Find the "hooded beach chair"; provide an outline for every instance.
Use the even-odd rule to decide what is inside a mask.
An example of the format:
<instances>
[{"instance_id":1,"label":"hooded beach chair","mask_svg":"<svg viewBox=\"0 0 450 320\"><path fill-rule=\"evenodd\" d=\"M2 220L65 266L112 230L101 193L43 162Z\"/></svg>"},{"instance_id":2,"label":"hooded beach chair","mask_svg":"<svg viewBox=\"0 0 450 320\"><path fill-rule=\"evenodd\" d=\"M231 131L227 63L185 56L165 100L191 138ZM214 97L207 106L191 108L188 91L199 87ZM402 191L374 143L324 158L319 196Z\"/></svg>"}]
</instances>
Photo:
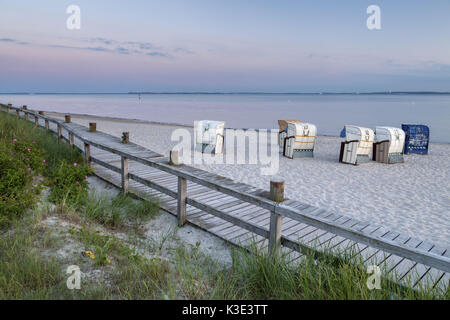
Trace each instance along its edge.
<instances>
[{"instance_id":1,"label":"hooded beach chair","mask_svg":"<svg viewBox=\"0 0 450 320\"><path fill-rule=\"evenodd\" d=\"M313 154L317 129L315 125L309 123L297 122L287 122L287 128L286 137L284 138L283 151L283 155L287 157L292 159L294 158L313 157Z\"/></svg>"},{"instance_id":2,"label":"hooded beach chair","mask_svg":"<svg viewBox=\"0 0 450 320\"><path fill-rule=\"evenodd\" d=\"M284 146L284 139L287 135L288 123L290 122L295 123L299 123L302 121L296 120L278 120L279 128L279 134L278 138L279 146L282 147Z\"/></svg>"},{"instance_id":3,"label":"hooded beach chair","mask_svg":"<svg viewBox=\"0 0 450 320\"><path fill-rule=\"evenodd\" d=\"M223 152L224 140L224 132L225 122L206 120L202 120L200 121L195 121L194 124L195 146L196 151L218 154Z\"/></svg>"},{"instance_id":4,"label":"hooded beach chair","mask_svg":"<svg viewBox=\"0 0 450 320\"><path fill-rule=\"evenodd\" d=\"M405 140L405 133L402 129L391 127L376 127L375 132L375 140L373 148L373 160L378 162L390 164L395 163L404 163L403 153Z\"/></svg>"},{"instance_id":5,"label":"hooded beach chair","mask_svg":"<svg viewBox=\"0 0 450 320\"><path fill-rule=\"evenodd\" d=\"M428 126L424 125L408 124L402 124L402 128L405 133L405 137L404 154L427 154L428 152L430 131Z\"/></svg>"},{"instance_id":6,"label":"hooded beach chair","mask_svg":"<svg viewBox=\"0 0 450 320\"><path fill-rule=\"evenodd\" d=\"M368 162L370 161L369 155L372 150L373 146L374 136L374 132L372 129L350 125L346 125L344 128L345 137L345 141L341 142L341 145L339 161L343 163L347 163L355 165Z\"/></svg>"}]
</instances>

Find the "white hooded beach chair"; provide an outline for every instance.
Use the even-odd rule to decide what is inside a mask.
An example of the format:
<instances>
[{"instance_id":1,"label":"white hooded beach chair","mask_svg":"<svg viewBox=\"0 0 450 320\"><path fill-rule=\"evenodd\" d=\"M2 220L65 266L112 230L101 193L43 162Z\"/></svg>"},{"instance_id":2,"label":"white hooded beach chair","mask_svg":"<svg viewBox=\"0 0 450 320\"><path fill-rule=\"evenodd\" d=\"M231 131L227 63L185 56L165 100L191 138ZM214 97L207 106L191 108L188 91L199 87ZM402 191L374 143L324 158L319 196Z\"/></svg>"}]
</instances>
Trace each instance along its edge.
<instances>
[{"instance_id":1,"label":"white hooded beach chair","mask_svg":"<svg viewBox=\"0 0 450 320\"><path fill-rule=\"evenodd\" d=\"M292 159L294 158L313 157L313 154L317 129L315 125L309 123L297 122L288 122L287 129L286 137L284 139L283 151L283 155L287 157Z\"/></svg>"},{"instance_id":2,"label":"white hooded beach chair","mask_svg":"<svg viewBox=\"0 0 450 320\"><path fill-rule=\"evenodd\" d=\"M375 132L375 141L373 149L373 160L378 162L390 164L395 163L403 163L404 161L403 155L405 140L405 133L402 129L398 128L390 127L376 127Z\"/></svg>"},{"instance_id":3,"label":"white hooded beach chair","mask_svg":"<svg viewBox=\"0 0 450 320\"><path fill-rule=\"evenodd\" d=\"M225 122L216 121L208 120L203 120L199 121L195 121L194 124L195 146L196 151L218 154L223 152L224 140L224 132Z\"/></svg>"},{"instance_id":4,"label":"white hooded beach chair","mask_svg":"<svg viewBox=\"0 0 450 320\"><path fill-rule=\"evenodd\" d=\"M346 125L344 129L345 129L345 141L341 142L341 147L339 161L343 163L347 163L356 165L361 163L365 163L370 161L369 155L372 150L373 146L374 136L374 132L372 129L350 125Z\"/></svg>"},{"instance_id":5,"label":"white hooded beach chair","mask_svg":"<svg viewBox=\"0 0 450 320\"><path fill-rule=\"evenodd\" d=\"M284 147L284 140L287 135L288 123L290 122L295 123L299 123L302 121L298 120L278 120L279 127L279 131L278 142L280 147Z\"/></svg>"}]
</instances>

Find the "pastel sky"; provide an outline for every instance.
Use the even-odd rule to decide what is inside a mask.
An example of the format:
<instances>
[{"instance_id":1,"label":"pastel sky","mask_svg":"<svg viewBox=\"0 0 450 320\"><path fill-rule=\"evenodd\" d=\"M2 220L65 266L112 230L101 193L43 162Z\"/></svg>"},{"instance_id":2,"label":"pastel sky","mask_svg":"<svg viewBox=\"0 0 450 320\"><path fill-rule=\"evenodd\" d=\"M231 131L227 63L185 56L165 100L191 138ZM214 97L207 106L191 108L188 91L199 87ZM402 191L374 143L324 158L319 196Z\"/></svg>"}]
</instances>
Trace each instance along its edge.
<instances>
[{"instance_id":1,"label":"pastel sky","mask_svg":"<svg viewBox=\"0 0 450 320\"><path fill-rule=\"evenodd\" d=\"M256 0L164 0L157 1L49 0L32 1L17 0L0 0L0 92L117 92L140 91L219 91L306 92L334 91L347 92L378 91L450 91L450 0L416 1L348 0L344 1ZM367 7L373 3L381 7L381 30L370 30L366 27ZM74 4L81 8L81 30L70 30L66 28L67 7Z\"/></svg>"}]
</instances>

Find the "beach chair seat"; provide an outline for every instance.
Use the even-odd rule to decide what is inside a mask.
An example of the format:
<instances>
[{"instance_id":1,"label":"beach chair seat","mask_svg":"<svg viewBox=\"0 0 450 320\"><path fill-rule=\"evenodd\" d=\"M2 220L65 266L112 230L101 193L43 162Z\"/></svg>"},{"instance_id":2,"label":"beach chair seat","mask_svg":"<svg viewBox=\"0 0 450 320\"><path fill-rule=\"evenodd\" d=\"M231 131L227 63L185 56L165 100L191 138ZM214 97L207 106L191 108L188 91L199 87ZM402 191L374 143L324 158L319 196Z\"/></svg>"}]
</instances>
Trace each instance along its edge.
<instances>
[{"instance_id":1,"label":"beach chair seat","mask_svg":"<svg viewBox=\"0 0 450 320\"><path fill-rule=\"evenodd\" d=\"M286 137L284 138L283 151L284 156L292 159L296 158L313 157L313 154L317 129L315 125L309 123L297 122L288 122Z\"/></svg>"},{"instance_id":2,"label":"beach chair seat","mask_svg":"<svg viewBox=\"0 0 450 320\"><path fill-rule=\"evenodd\" d=\"M402 124L402 129L405 133L404 154L428 154L429 144L430 131L428 126L424 125L410 124Z\"/></svg>"},{"instance_id":3,"label":"beach chair seat","mask_svg":"<svg viewBox=\"0 0 450 320\"><path fill-rule=\"evenodd\" d=\"M397 163L403 163L404 161L403 155L404 149L405 137L405 133L402 129L391 127L376 127L375 132L375 140L373 148L373 160L377 162L390 164Z\"/></svg>"},{"instance_id":4,"label":"beach chair seat","mask_svg":"<svg viewBox=\"0 0 450 320\"><path fill-rule=\"evenodd\" d=\"M284 147L284 139L287 135L288 124L289 122L296 123L301 123L301 121L299 120L278 120L279 128L278 143L280 147Z\"/></svg>"},{"instance_id":5,"label":"beach chair seat","mask_svg":"<svg viewBox=\"0 0 450 320\"><path fill-rule=\"evenodd\" d=\"M202 120L200 121L195 121L194 124L195 146L195 150L203 153L205 152L215 154L219 154L223 152L224 140L224 132L225 122L216 121L208 120Z\"/></svg>"},{"instance_id":6,"label":"beach chair seat","mask_svg":"<svg viewBox=\"0 0 450 320\"><path fill-rule=\"evenodd\" d=\"M350 125L346 125L344 128L345 136L345 140L341 143L341 147L339 159L340 162L345 163L356 165L369 162L371 160L369 156L372 150L373 146L374 137L374 133L373 129Z\"/></svg>"}]
</instances>

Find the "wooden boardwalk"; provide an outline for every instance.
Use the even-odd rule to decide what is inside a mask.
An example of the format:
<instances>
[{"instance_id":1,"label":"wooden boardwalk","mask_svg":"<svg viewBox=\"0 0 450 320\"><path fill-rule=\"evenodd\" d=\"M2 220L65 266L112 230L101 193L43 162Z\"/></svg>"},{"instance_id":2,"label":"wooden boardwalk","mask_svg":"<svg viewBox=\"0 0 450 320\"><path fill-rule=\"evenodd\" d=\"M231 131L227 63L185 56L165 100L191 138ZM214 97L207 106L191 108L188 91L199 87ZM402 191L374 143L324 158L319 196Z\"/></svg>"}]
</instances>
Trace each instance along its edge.
<instances>
[{"instance_id":1,"label":"wooden boardwalk","mask_svg":"<svg viewBox=\"0 0 450 320\"><path fill-rule=\"evenodd\" d=\"M256 243L263 248L268 247L271 217L270 203L246 200L267 198L267 191L248 185L196 168L185 165L176 168L176 176L169 167L167 158L143 147L132 143L122 144L119 138L100 132L90 132L86 127L73 123L62 123L59 119L48 123L49 129L57 133L60 126L63 139L70 143L71 139L69 132L78 139L72 138L74 145L84 152L86 142L90 145L90 155L96 175L118 187L123 188L123 154L127 154L129 186L128 191L142 198L150 197L159 199L161 208L172 214L177 216L179 201L178 193L180 176L187 176L186 216L188 222L217 236L233 244L244 247ZM281 254L285 255L290 262L295 263L301 260L306 249L317 251L330 250L334 252L344 252L360 256L365 266L378 265L388 273L392 274L397 282L415 288L424 285L431 285L445 290L449 287L450 275L450 251L437 245L395 231L382 226L357 220L291 199L284 201L280 211L282 215ZM36 120L40 126L45 126L45 115ZM33 116L28 121L36 121Z\"/></svg>"}]
</instances>

